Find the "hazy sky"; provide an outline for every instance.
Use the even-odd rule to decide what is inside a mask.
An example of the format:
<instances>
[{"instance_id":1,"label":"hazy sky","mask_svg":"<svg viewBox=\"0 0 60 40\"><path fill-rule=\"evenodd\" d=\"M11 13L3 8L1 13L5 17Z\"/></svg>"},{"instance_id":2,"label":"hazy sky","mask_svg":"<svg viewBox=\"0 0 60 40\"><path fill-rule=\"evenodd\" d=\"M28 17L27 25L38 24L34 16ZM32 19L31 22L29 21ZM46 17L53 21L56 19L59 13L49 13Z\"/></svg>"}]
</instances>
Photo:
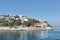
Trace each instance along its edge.
<instances>
[{"instance_id":1,"label":"hazy sky","mask_svg":"<svg viewBox=\"0 0 60 40\"><path fill-rule=\"evenodd\" d=\"M6 14L15 15L15 14L20 15L18 14L24 15L31 18L40 19L45 20L52 24L53 25L57 26L58 25L60 24L60 0L0 0L0 15L5 15L3 14L8 15Z\"/></svg>"}]
</instances>

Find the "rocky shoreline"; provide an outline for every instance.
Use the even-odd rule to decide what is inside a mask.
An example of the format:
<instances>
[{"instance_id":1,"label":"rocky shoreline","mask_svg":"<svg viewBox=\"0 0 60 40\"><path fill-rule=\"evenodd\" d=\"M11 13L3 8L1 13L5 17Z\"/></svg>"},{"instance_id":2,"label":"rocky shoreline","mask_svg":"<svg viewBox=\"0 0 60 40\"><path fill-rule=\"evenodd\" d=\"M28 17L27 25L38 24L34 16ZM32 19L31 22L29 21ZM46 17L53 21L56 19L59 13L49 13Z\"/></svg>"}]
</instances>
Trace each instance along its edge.
<instances>
[{"instance_id":1,"label":"rocky shoreline","mask_svg":"<svg viewBox=\"0 0 60 40\"><path fill-rule=\"evenodd\" d=\"M11 31L16 30L52 30L54 28L48 27L44 28L36 27L20 27L16 28L12 27L14 28L4 27L0 27L0 30L13 30Z\"/></svg>"}]
</instances>

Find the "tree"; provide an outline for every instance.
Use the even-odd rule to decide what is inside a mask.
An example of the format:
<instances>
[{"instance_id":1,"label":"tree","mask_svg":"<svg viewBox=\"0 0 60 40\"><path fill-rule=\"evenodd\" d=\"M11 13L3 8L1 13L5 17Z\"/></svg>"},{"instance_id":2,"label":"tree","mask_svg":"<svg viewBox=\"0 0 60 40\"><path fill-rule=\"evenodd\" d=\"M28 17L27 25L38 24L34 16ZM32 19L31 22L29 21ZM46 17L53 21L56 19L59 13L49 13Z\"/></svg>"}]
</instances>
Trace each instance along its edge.
<instances>
[{"instance_id":1,"label":"tree","mask_svg":"<svg viewBox=\"0 0 60 40\"><path fill-rule=\"evenodd\" d=\"M15 24L13 25L20 26L22 24L20 18L19 20L15 20L14 22Z\"/></svg>"},{"instance_id":2,"label":"tree","mask_svg":"<svg viewBox=\"0 0 60 40\"><path fill-rule=\"evenodd\" d=\"M32 26L34 27L35 23L38 23L39 21L35 19L29 19L28 19L30 23L31 21Z\"/></svg>"},{"instance_id":3,"label":"tree","mask_svg":"<svg viewBox=\"0 0 60 40\"><path fill-rule=\"evenodd\" d=\"M46 26L51 27L53 27L49 24Z\"/></svg>"},{"instance_id":4,"label":"tree","mask_svg":"<svg viewBox=\"0 0 60 40\"><path fill-rule=\"evenodd\" d=\"M29 26L33 25L30 23L32 22L24 21L22 25L25 26L29 27Z\"/></svg>"},{"instance_id":5,"label":"tree","mask_svg":"<svg viewBox=\"0 0 60 40\"><path fill-rule=\"evenodd\" d=\"M20 17L17 15L13 17L18 18Z\"/></svg>"}]
</instances>

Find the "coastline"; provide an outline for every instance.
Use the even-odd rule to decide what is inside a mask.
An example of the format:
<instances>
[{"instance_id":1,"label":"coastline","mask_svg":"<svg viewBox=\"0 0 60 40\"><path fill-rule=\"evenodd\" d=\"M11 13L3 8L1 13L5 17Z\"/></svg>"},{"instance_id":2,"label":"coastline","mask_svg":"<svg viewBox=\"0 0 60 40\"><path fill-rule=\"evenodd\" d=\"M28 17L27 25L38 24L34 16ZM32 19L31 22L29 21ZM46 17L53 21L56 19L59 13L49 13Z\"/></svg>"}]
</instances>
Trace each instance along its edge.
<instances>
[{"instance_id":1,"label":"coastline","mask_svg":"<svg viewBox=\"0 0 60 40\"><path fill-rule=\"evenodd\" d=\"M14 28L6 27L0 27L0 30L12 30L10 31L17 30L52 30L54 28L48 27L44 28L36 27L20 27L16 28L12 27Z\"/></svg>"}]
</instances>

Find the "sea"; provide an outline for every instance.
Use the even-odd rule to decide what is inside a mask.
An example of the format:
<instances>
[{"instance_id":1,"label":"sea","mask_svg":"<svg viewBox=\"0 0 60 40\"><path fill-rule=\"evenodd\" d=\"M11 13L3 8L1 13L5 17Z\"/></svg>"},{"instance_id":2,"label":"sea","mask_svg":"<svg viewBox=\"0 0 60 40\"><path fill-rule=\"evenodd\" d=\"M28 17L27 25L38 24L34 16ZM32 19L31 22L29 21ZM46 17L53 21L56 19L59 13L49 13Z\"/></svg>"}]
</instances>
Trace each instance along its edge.
<instances>
[{"instance_id":1,"label":"sea","mask_svg":"<svg viewBox=\"0 0 60 40\"><path fill-rule=\"evenodd\" d=\"M60 40L60 30L48 30L50 31L46 30L45 31L41 31L37 30L39 31L33 30L35 31L30 31L26 30L28 31L24 30L26 31L21 30L20 32L20 30L14 31L4 31L0 30L0 40Z\"/></svg>"}]
</instances>

